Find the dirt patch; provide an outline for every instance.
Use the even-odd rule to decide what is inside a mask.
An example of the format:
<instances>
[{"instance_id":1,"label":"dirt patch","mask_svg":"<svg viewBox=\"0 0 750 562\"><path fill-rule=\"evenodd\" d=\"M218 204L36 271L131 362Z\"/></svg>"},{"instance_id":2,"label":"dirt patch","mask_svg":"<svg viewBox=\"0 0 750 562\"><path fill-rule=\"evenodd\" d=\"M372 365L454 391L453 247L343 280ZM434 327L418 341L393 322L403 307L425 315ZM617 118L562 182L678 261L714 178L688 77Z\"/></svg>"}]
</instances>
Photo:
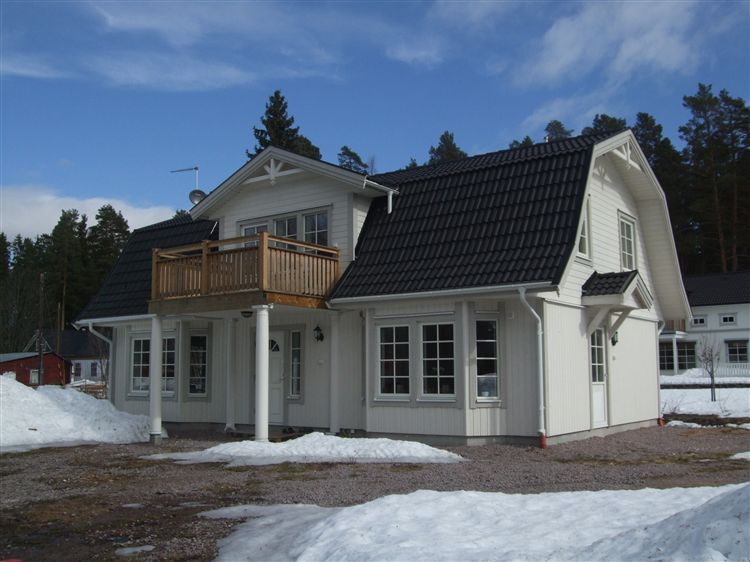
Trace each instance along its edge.
<instances>
[{"instance_id":1,"label":"dirt patch","mask_svg":"<svg viewBox=\"0 0 750 562\"><path fill-rule=\"evenodd\" d=\"M737 425L750 424L750 417L729 417L723 418L716 415L681 414L665 414L664 417L665 421L679 421L687 423L694 423L706 427L716 426Z\"/></svg>"},{"instance_id":2,"label":"dirt patch","mask_svg":"<svg viewBox=\"0 0 750 562\"><path fill-rule=\"evenodd\" d=\"M219 464L185 464L141 458L158 450L147 444L86 446L37 450L32 452L0 455L0 558L20 558L26 560L114 560L116 548L153 545L155 550L137 555L138 560L212 560L216 554L216 543L238 522L206 519L196 515L202 511L239 504L313 503L327 507L359 504L390 493L409 493L419 489L496 491L524 493L551 491L718 485L750 481L750 463L728 459L735 453L750 450L750 431L725 428L656 427L554 446L548 449L500 445L450 448L471 462L439 465L381 464L282 463L278 465L231 467ZM220 443L221 434L192 432L188 437L175 433L160 451L197 451Z\"/></svg>"}]
</instances>

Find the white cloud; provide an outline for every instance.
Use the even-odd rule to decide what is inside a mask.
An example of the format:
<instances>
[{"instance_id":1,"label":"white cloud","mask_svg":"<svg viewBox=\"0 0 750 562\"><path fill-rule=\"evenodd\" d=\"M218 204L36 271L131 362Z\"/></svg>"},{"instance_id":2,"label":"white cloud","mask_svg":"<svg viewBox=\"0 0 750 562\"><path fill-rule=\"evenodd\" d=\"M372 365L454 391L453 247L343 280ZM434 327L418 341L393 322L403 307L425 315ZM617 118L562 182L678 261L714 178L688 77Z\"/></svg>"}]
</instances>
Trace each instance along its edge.
<instances>
[{"instance_id":1,"label":"white cloud","mask_svg":"<svg viewBox=\"0 0 750 562\"><path fill-rule=\"evenodd\" d=\"M502 1L492 0L476 0L472 1L460 0L439 0L434 3L429 12L428 17L445 25L453 28L468 29L472 31L486 28L494 24L498 18L515 9L519 3L506 0Z\"/></svg>"},{"instance_id":2,"label":"white cloud","mask_svg":"<svg viewBox=\"0 0 750 562\"><path fill-rule=\"evenodd\" d=\"M71 76L68 72L54 66L42 57L35 55L16 54L3 52L0 58L0 75L7 76L15 76L39 79L50 79L65 78Z\"/></svg>"},{"instance_id":3,"label":"white cloud","mask_svg":"<svg viewBox=\"0 0 750 562\"><path fill-rule=\"evenodd\" d=\"M126 218L131 229L140 227L170 218L174 213L174 209L164 206L143 207L132 204L123 200L97 197L85 198L63 195L50 186L34 184L0 186L0 229L10 238L20 234L25 237L31 237L50 232L57 222L63 209L77 209L80 213L88 216L90 225L94 223L97 210L106 204L110 204Z\"/></svg>"},{"instance_id":4,"label":"white cloud","mask_svg":"<svg viewBox=\"0 0 750 562\"><path fill-rule=\"evenodd\" d=\"M561 120L566 126L578 129L590 123L596 113L610 113L614 110L607 106L607 100L611 99L614 94L613 90L605 87L584 94L565 97L558 97L544 103L524 119L521 124L521 130L527 132L540 131L553 119Z\"/></svg>"},{"instance_id":5,"label":"white cloud","mask_svg":"<svg viewBox=\"0 0 750 562\"><path fill-rule=\"evenodd\" d=\"M87 59L86 63L91 70L118 86L142 87L170 91L204 91L224 88L253 82L256 78L255 74L235 66L219 62L196 59L185 55L160 53L156 54L132 52L122 52L108 55L100 55Z\"/></svg>"},{"instance_id":6,"label":"white cloud","mask_svg":"<svg viewBox=\"0 0 750 562\"><path fill-rule=\"evenodd\" d=\"M646 70L661 72L684 72L693 68L699 56L700 45L695 41L693 33L696 22L696 5L691 2L621 2L595 2L582 5L578 13L558 19L545 33L541 42L541 49L519 66L516 73L516 81L523 85L550 84L571 82L598 71L608 83L622 83L638 72Z\"/></svg>"},{"instance_id":7,"label":"white cloud","mask_svg":"<svg viewBox=\"0 0 750 562\"><path fill-rule=\"evenodd\" d=\"M387 46L385 55L392 59L409 64L431 67L443 62L443 49L440 41L434 37L427 38L396 41L392 44Z\"/></svg>"}]
</instances>

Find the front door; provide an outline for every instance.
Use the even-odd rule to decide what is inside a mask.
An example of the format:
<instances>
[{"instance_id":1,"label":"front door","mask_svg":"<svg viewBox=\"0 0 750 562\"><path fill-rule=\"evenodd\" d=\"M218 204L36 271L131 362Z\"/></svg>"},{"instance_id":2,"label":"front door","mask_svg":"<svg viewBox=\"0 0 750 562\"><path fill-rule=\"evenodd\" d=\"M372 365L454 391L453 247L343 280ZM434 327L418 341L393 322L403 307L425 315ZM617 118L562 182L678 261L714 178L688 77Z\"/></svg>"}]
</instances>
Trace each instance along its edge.
<instances>
[{"instance_id":1,"label":"front door","mask_svg":"<svg viewBox=\"0 0 750 562\"><path fill-rule=\"evenodd\" d=\"M606 355L604 329L597 329L591 334L590 345L590 359L591 363L590 370L591 381L592 427L596 428L608 426L607 413L607 388Z\"/></svg>"},{"instance_id":2,"label":"front door","mask_svg":"<svg viewBox=\"0 0 750 562\"><path fill-rule=\"evenodd\" d=\"M271 331L269 335L269 423L276 424L283 424L284 418L284 333Z\"/></svg>"}]
</instances>

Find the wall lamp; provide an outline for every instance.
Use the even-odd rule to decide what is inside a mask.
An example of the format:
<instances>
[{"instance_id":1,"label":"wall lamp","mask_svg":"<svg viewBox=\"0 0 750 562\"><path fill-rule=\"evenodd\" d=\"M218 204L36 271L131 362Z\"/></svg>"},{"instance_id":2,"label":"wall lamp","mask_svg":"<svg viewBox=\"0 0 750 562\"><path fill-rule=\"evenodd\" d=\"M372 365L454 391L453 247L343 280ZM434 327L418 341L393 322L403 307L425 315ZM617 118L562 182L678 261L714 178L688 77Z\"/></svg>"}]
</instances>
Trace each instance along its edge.
<instances>
[{"instance_id":1,"label":"wall lamp","mask_svg":"<svg viewBox=\"0 0 750 562\"><path fill-rule=\"evenodd\" d=\"M619 340L618 333L619 332L615 332L612 336L611 338L611 342L612 346L616 346Z\"/></svg>"},{"instance_id":2,"label":"wall lamp","mask_svg":"<svg viewBox=\"0 0 750 562\"><path fill-rule=\"evenodd\" d=\"M318 342L322 342L324 339L324 335L322 330L318 324L314 329L313 332L314 339Z\"/></svg>"}]
</instances>

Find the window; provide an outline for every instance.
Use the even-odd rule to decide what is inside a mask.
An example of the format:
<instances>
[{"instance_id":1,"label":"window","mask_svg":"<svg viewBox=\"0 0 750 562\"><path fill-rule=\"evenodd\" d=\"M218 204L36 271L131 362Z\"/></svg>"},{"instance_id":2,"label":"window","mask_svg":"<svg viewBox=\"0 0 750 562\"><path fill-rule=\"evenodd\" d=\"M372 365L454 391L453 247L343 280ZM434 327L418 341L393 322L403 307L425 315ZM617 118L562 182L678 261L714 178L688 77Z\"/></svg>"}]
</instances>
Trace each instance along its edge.
<instances>
[{"instance_id":1,"label":"window","mask_svg":"<svg viewBox=\"0 0 750 562\"><path fill-rule=\"evenodd\" d=\"M327 212L325 211L303 215L304 227L304 241L326 246L328 245L328 227Z\"/></svg>"},{"instance_id":2,"label":"window","mask_svg":"<svg viewBox=\"0 0 750 562\"><path fill-rule=\"evenodd\" d=\"M451 396L455 395L454 345L453 336L453 323L442 323L440 324L422 324L422 391L423 395Z\"/></svg>"},{"instance_id":3,"label":"window","mask_svg":"<svg viewBox=\"0 0 750 562\"><path fill-rule=\"evenodd\" d=\"M257 224L243 227L243 235L248 236L256 235L262 232L268 232L268 224ZM245 246L248 247L257 247L259 241L255 240L246 243Z\"/></svg>"},{"instance_id":4,"label":"window","mask_svg":"<svg viewBox=\"0 0 750 562\"><path fill-rule=\"evenodd\" d=\"M499 398L499 374L497 324L496 320L477 320L475 324L476 333L477 391L478 400L489 398L495 399Z\"/></svg>"},{"instance_id":5,"label":"window","mask_svg":"<svg viewBox=\"0 0 750 562\"><path fill-rule=\"evenodd\" d=\"M726 341L727 349L727 358L729 363L748 363L748 340Z\"/></svg>"},{"instance_id":6,"label":"window","mask_svg":"<svg viewBox=\"0 0 750 562\"><path fill-rule=\"evenodd\" d=\"M384 395L408 395L410 391L409 346L409 326L380 326L379 331L379 344L380 354L379 365L380 369L379 376L379 394Z\"/></svg>"},{"instance_id":7,"label":"window","mask_svg":"<svg viewBox=\"0 0 750 562\"><path fill-rule=\"evenodd\" d=\"M581 229L579 234L578 247L577 251L580 256L588 258L590 255L590 241L588 209L588 204L584 203Z\"/></svg>"},{"instance_id":8,"label":"window","mask_svg":"<svg viewBox=\"0 0 750 562\"><path fill-rule=\"evenodd\" d=\"M695 327L705 327L706 325L706 316L694 316L692 320L692 326Z\"/></svg>"},{"instance_id":9,"label":"window","mask_svg":"<svg viewBox=\"0 0 750 562\"><path fill-rule=\"evenodd\" d=\"M297 240L297 216L289 217L274 220L276 237L278 236ZM290 244L276 243L276 247L293 250L296 247Z\"/></svg>"},{"instance_id":10,"label":"window","mask_svg":"<svg viewBox=\"0 0 750 562\"><path fill-rule=\"evenodd\" d=\"M604 336L604 329L596 329L591 335L590 343L591 361L591 379L593 383L603 383L605 380L605 359Z\"/></svg>"},{"instance_id":11,"label":"window","mask_svg":"<svg viewBox=\"0 0 750 562\"><path fill-rule=\"evenodd\" d=\"M636 269L635 248L635 223L630 219L621 216L619 221L620 239L621 269L627 271Z\"/></svg>"},{"instance_id":12,"label":"window","mask_svg":"<svg viewBox=\"0 0 750 562\"><path fill-rule=\"evenodd\" d=\"M696 367L696 363L695 342L677 342L678 360L678 369L683 370L692 369Z\"/></svg>"},{"instance_id":13,"label":"window","mask_svg":"<svg viewBox=\"0 0 750 562\"><path fill-rule=\"evenodd\" d=\"M208 344L208 337L205 335L190 335L190 354L188 392L191 395L207 395Z\"/></svg>"},{"instance_id":14,"label":"window","mask_svg":"<svg viewBox=\"0 0 750 562\"><path fill-rule=\"evenodd\" d=\"M736 324L736 314L732 313L728 314L721 314L720 317L720 324L723 325L732 325Z\"/></svg>"},{"instance_id":15,"label":"window","mask_svg":"<svg viewBox=\"0 0 750 562\"><path fill-rule=\"evenodd\" d=\"M39 385L39 370L37 369L31 369L29 372L29 384L34 385Z\"/></svg>"},{"instance_id":16,"label":"window","mask_svg":"<svg viewBox=\"0 0 750 562\"><path fill-rule=\"evenodd\" d=\"M296 398L301 396L301 379L302 355L301 344L302 340L300 331L292 331L291 334L290 359L290 366L291 368L289 393L290 397Z\"/></svg>"},{"instance_id":17,"label":"window","mask_svg":"<svg viewBox=\"0 0 750 562\"><path fill-rule=\"evenodd\" d=\"M90 363L90 374L91 378L97 378L98 376L98 366L95 362L91 362L93 363ZM80 365L79 363L79 367L80 369Z\"/></svg>"},{"instance_id":18,"label":"window","mask_svg":"<svg viewBox=\"0 0 750 562\"><path fill-rule=\"evenodd\" d=\"M659 343L659 366L660 370L674 370L673 351L671 343Z\"/></svg>"},{"instance_id":19,"label":"window","mask_svg":"<svg viewBox=\"0 0 750 562\"><path fill-rule=\"evenodd\" d=\"M79 362L73 362L72 374L74 378L80 378L82 374L82 364Z\"/></svg>"},{"instance_id":20,"label":"window","mask_svg":"<svg viewBox=\"0 0 750 562\"><path fill-rule=\"evenodd\" d=\"M131 376L131 390L135 392L149 391L150 349L150 339L146 338L133 338L132 351ZM176 346L176 341L174 337L164 337L162 344L162 392L174 392L175 388Z\"/></svg>"}]
</instances>

